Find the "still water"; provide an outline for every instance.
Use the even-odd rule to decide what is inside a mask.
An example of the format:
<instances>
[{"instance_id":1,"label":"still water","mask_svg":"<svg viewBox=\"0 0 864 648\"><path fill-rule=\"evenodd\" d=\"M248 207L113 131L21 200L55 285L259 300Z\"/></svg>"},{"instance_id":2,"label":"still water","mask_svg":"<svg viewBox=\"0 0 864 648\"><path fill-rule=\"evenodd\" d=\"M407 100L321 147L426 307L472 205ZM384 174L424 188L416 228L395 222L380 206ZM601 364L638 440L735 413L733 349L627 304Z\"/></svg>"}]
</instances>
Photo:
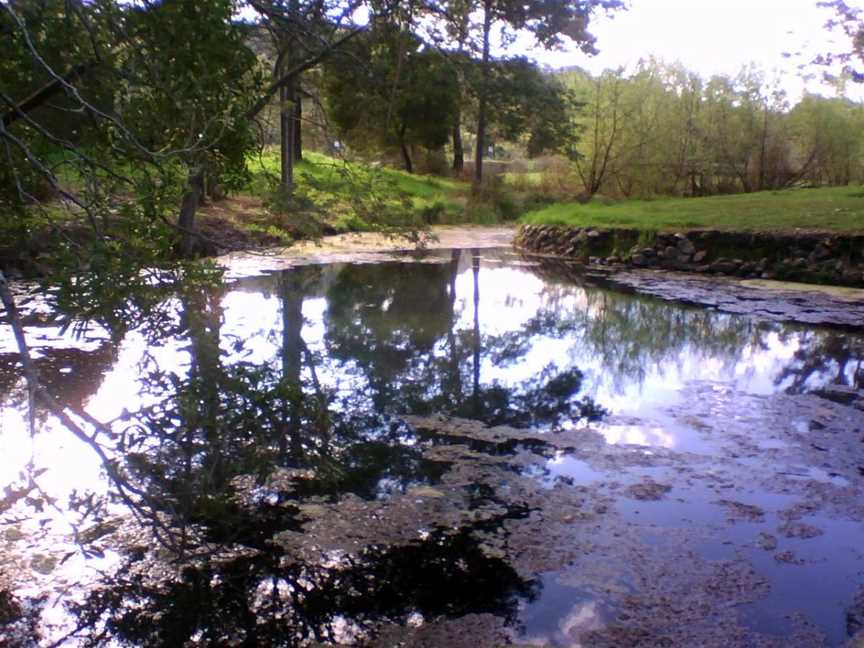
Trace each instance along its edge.
<instances>
[{"instance_id":1,"label":"still water","mask_svg":"<svg viewBox=\"0 0 864 648\"><path fill-rule=\"evenodd\" d=\"M25 308L28 338L43 378L78 428L77 436L42 407L31 409L8 327L0 324L0 472L5 490L0 505L0 634L10 645L257 646L369 645L380 646L840 646L864 624L864 411L812 393L831 384L864 389L864 339L853 333L765 322L615 291L592 281L576 282L503 249L438 251L424 255L309 266L233 280L216 288L188 287L165 299L128 329L63 327L33 302Z\"/></svg>"}]
</instances>

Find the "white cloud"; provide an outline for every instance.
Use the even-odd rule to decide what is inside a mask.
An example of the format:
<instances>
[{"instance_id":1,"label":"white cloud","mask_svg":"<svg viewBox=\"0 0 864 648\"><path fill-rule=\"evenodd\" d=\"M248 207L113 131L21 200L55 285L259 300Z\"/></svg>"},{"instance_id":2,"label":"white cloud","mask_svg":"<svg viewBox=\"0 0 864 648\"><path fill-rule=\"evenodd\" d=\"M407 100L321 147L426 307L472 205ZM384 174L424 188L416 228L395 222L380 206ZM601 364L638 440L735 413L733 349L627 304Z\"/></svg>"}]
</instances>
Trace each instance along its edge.
<instances>
[{"instance_id":1,"label":"white cloud","mask_svg":"<svg viewBox=\"0 0 864 648\"><path fill-rule=\"evenodd\" d=\"M831 12L816 6L816 0L630 0L630 10L616 13L612 18L598 17L592 26L601 54L591 58L572 48L565 52L531 51L531 55L539 61L553 66L578 65L597 73L604 68L631 67L640 59L652 55L670 62L677 61L706 77L715 74L735 74L746 64L756 62L769 74L783 74L783 84L794 100L803 91L805 84L795 66L820 52L841 48L845 39L841 33L830 33L823 27ZM831 92L817 80L805 85L809 91ZM864 98L864 88L855 85L851 94L857 98ZM802 57L784 58L783 52L804 52ZM527 49L528 40L520 40L520 49ZM821 75L821 70L810 67L809 72ZM864 0L849 2L860 7Z\"/></svg>"}]
</instances>

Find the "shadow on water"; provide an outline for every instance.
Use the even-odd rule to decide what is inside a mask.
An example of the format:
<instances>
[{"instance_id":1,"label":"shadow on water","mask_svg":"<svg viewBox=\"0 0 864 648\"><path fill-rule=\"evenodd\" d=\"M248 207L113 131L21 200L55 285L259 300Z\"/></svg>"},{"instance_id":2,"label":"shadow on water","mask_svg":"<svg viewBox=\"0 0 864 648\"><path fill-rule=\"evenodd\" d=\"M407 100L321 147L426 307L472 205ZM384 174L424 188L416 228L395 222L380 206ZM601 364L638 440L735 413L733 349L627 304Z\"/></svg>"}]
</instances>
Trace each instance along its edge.
<instances>
[{"instance_id":1,"label":"shadow on water","mask_svg":"<svg viewBox=\"0 0 864 648\"><path fill-rule=\"evenodd\" d=\"M132 645L302 645L314 642L368 642L387 625L410 626L434 619L491 613L519 634L523 607L540 596L542 580L513 567L506 551L489 550L488 538L507 539L511 522L530 517L532 507L515 495L510 474L532 475L522 455L554 456L542 437L492 441L419 432L400 417L446 414L483 423L555 434L581 429L627 407L646 407L664 396L663 385L709 376L763 392L802 392L830 383L861 386L861 339L829 331L769 324L538 276L532 269L510 264L506 253L455 251L417 263L311 266L225 285L188 284L160 305L157 323L137 323L118 345L106 342L91 350L36 347L39 370L60 401L75 410L97 411L108 427L91 438L112 468L95 489L67 485L50 495L38 483L44 469L72 477L75 466L40 465L39 438L62 434L46 411L31 411L40 431L28 442L23 408L28 394L11 353L0 354L7 443L31 443L35 454L8 485L0 512L27 533L26 512L52 509L74 529L82 558L112 555L111 567L67 601L65 627L80 644L98 646L112 639ZM353 530L324 539L328 511L356 510L375 520L373 531ZM0 610L24 634L45 632L6 591ZM419 497L430 507L422 520L411 516ZM25 597L38 609L51 597L30 592Z\"/></svg>"}]
</instances>

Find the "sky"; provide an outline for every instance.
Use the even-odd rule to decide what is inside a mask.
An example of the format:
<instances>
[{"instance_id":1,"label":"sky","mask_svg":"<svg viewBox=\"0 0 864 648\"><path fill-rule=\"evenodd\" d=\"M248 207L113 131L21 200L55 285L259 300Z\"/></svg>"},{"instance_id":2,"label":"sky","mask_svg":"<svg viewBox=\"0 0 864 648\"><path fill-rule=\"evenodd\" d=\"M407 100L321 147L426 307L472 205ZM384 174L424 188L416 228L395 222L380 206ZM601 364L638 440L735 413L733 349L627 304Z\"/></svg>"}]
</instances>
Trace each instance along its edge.
<instances>
[{"instance_id":1,"label":"sky","mask_svg":"<svg viewBox=\"0 0 864 648\"><path fill-rule=\"evenodd\" d=\"M804 90L830 95L834 92L816 80L804 83L796 68L797 64L827 50L841 48L846 37L841 33L829 33L823 26L832 13L816 6L817 0L628 0L629 10L617 13L610 19L600 16L589 30L596 36L599 55L590 58L573 48L568 52L547 52L530 50L531 56L540 62L554 67L578 65L594 72L621 66L633 66L640 58L653 55L668 62L680 61L688 68L706 77L717 73L735 75L745 63L756 62L769 74L783 73L783 85L792 100L797 100ZM864 100L864 85L855 85L847 94L858 100ZM802 58L785 59L782 53L801 50L807 55ZM849 5L863 7L864 0L850 0ZM527 49L527 40L515 47Z\"/></svg>"}]
</instances>

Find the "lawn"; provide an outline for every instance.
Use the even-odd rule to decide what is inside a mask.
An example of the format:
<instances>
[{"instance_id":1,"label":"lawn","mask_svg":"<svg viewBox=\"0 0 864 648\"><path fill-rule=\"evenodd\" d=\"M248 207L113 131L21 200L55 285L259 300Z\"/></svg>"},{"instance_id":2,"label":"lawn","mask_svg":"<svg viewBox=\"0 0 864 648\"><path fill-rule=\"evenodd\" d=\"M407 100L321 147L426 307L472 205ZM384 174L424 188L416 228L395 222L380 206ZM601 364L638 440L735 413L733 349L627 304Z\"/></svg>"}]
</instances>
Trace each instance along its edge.
<instances>
[{"instance_id":1,"label":"lawn","mask_svg":"<svg viewBox=\"0 0 864 648\"><path fill-rule=\"evenodd\" d=\"M797 229L831 231L864 231L864 188L856 186L812 189L795 189L701 198L670 198L613 202L595 200L588 204L560 203L528 213L522 219L523 223L561 225L580 227L632 228L654 231L704 228L709 229L748 231L787 231Z\"/></svg>"},{"instance_id":2,"label":"lawn","mask_svg":"<svg viewBox=\"0 0 864 648\"><path fill-rule=\"evenodd\" d=\"M294 166L297 198L332 214L331 222L340 229L365 229L363 222L352 222L356 217L358 199L390 207L403 206L429 222L451 222L463 220L466 197L470 189L466 183L453 179L414 174L382 166L347 162L313 152L305 152L303 160ZM247 191L254 196L267 197L273 190L279 171L279 151L274 149L269 149L249 160L252 178Z\"/></svg>"}]
</instances>

